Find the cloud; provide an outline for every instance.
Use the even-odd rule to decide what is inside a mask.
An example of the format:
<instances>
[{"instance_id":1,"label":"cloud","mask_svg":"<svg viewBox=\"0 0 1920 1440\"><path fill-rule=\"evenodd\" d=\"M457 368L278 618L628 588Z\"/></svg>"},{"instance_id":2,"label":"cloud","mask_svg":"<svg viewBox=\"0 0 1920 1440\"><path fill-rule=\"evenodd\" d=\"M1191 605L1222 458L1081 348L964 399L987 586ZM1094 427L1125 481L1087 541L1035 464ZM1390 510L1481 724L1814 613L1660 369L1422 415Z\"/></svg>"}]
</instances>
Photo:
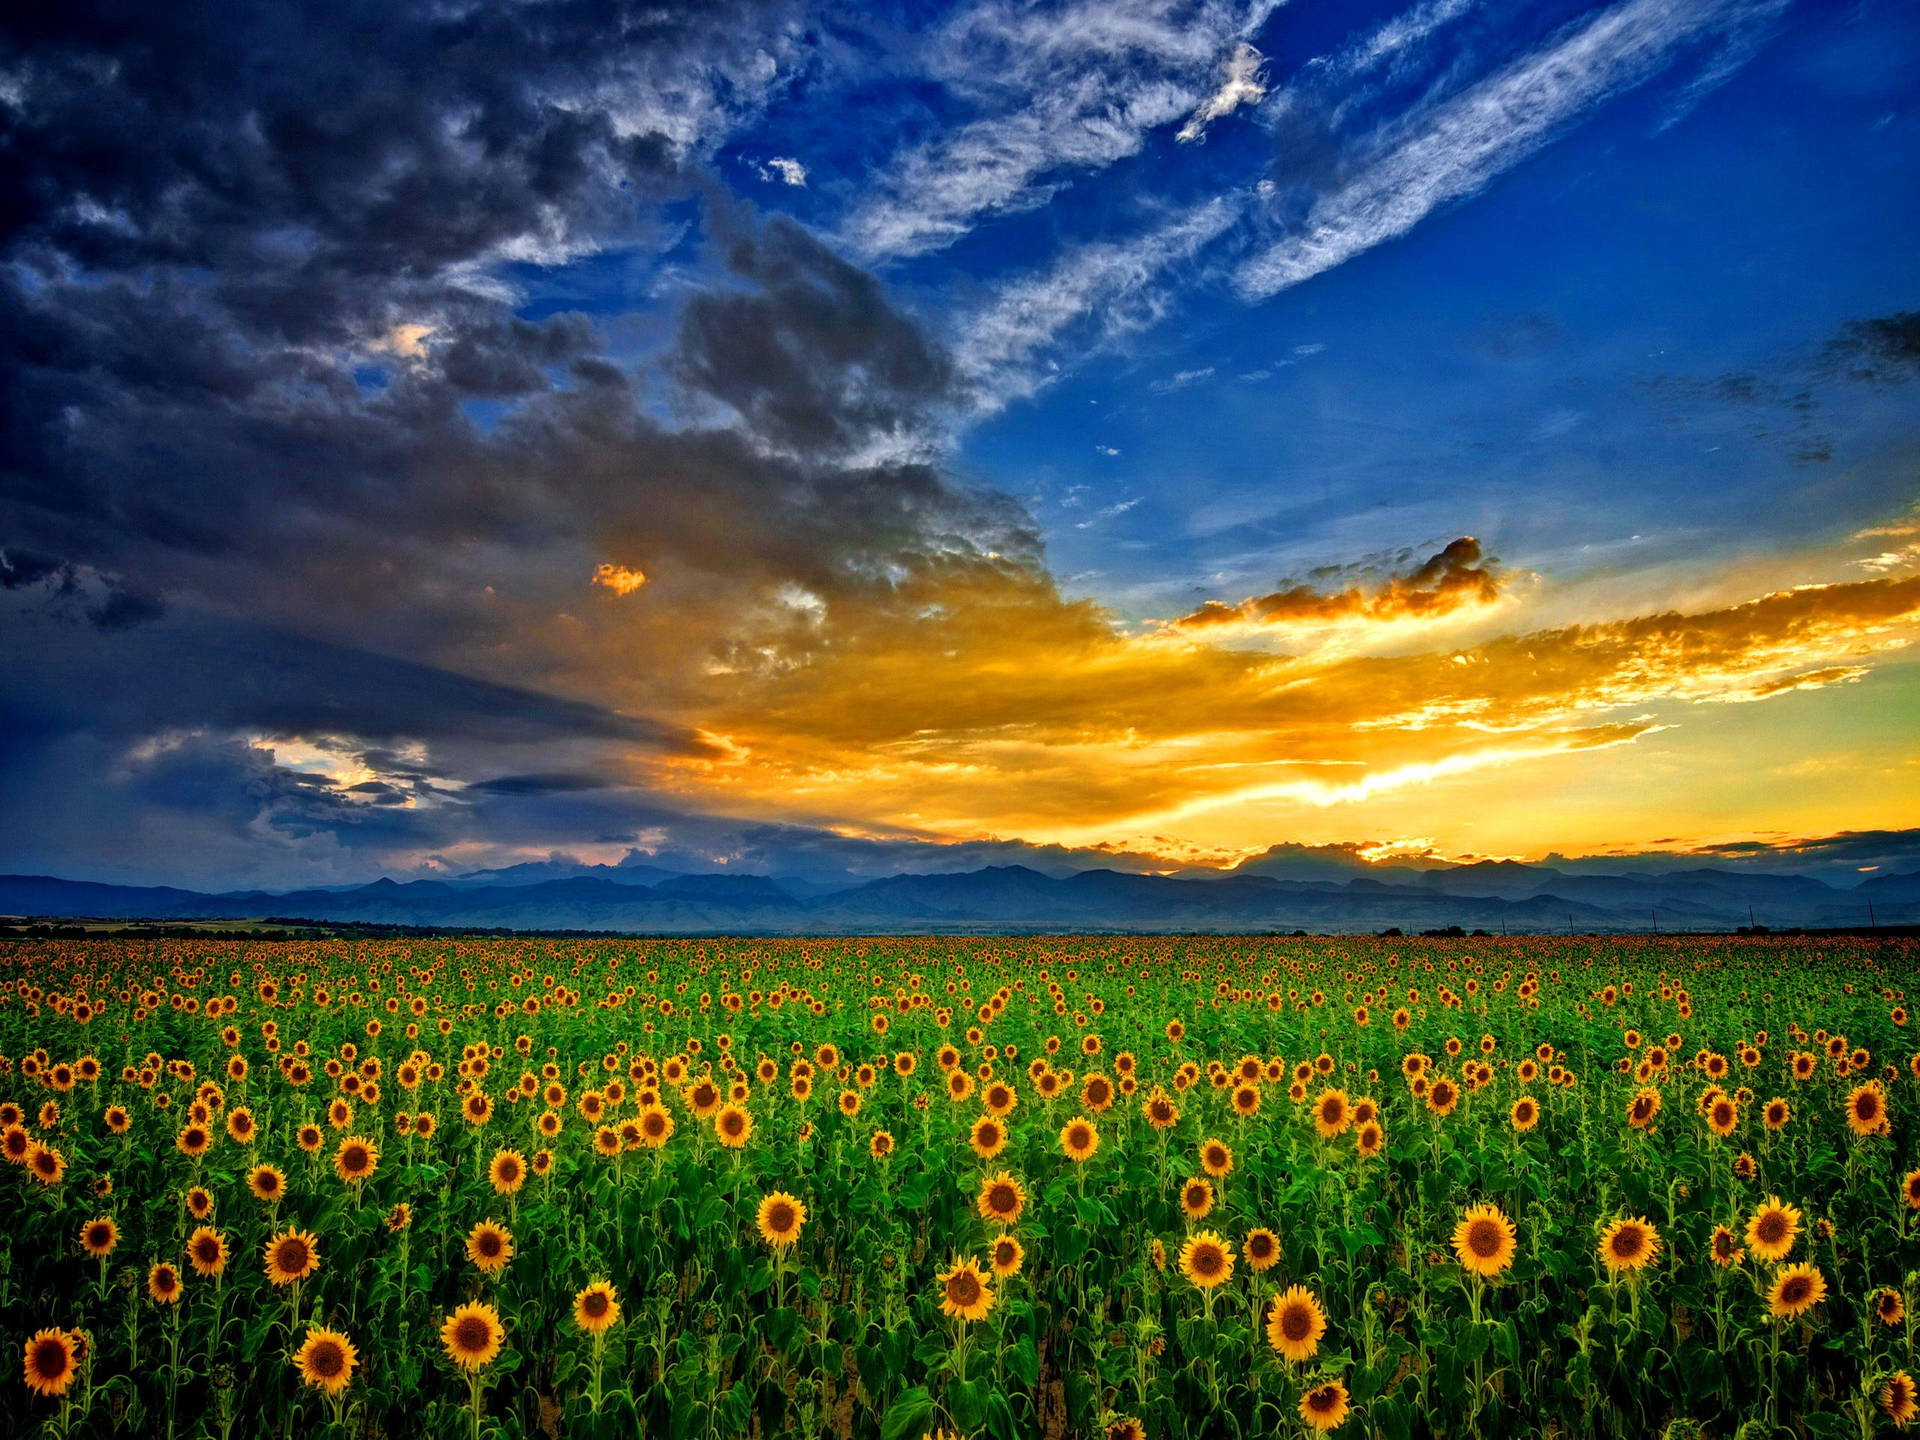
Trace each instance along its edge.
<instances>
[{"instance_id":1,"label":"cloud","mask_svg":"<svg viewBox=\"0 0 1920 1440\"><path fill-rule=\"evenodd\" d=\"M884 168L873 191L856 206L841 229L855 252L874 260L919 255L951 245L985 217L1022 211L1045 201L1073 172L1103 168L1139 152L1148 134L1194 112L1223 51L1235 56L1274 5L1257 2L1246 9L1216 0L1088 0L1075 4L1031 6L988 0L961 12L926 43L932 74L979 114L975 118L906 147ZM1231 104L1241 103L1251 76Z\"/></svg>"},{"instance_id":2,"label":"cloud","mask_svg":"<svg viewBox=\"0 0 1920 1440\"><path fill-rule=\"evenodd\" d=\"M1544 145L1563 125L1621 91L1643 83L1668 65L1693 41L1749 21L1748 7L1725 0L1625 0L1505 69L1383 131L1354 176L1315 199L1301 224L1285 226L1278 238L1238 266L1236 285L1248 299L1268 298L1410 230L1440 205L1475 192Z\"/></svg>"},{"instance_id":3,"label":"cloud","mask_svg":"<svg viewBox=\"0 0 1920 1440\"><path fill-rule=\"evenodd\" d=\"M951 360L912 320L892 305L873 276L837 256L794 224L776 217L757 234L740 234L727 246L731 271L761 287L757 293L710 291L694 296L683 309L676 369L681 379L733 407L756 433L780 448L806 453L848 454L875 437L908 435L926 419L932 408L956 396Z\"/></svg>"},{"instance_id":4,"label":"cloud","mask_svg":"<svg viewBox=\"0 0 1920 1440\"><path fill-rule=\"evenodd\" d=\"M1178 628L1197 630L1224 627L1282 627L1302 623L1321 624L1344 620L1383 621L1438 618L1462 609L1491 606L1500 600L1505 584L1492 559L1484 559L1478 540L1463 536L1404 573L1330 592L1303 582L1233 604L1211 601L1172 622Z\"/></svg>"},{"instance_id":5,"label":"cloud","mask_svg":"<svg viewBox=\"0 0 1920 1440\"><path fill-rule=\"evenodd\" d=\"M609 788L610 782L607 777L590 773L560 772L500 776L469 782L465 789L490 795L535 796L575 793Z\"/></svg>"},{"instance_id":6,"label":"cloud","mask_svg":"<svg viewBox=\"0 0 1920 1440\"><path fill-rule=\"evenodd\" d=\"M617 596L629 595L646 583L646 576L640 571L608 562L602 562L594 568L592 583L610 590Z\"/></svg>"},{"instance_id":7,"label":"cloud","mask_svg":"<svg viewBox=\"0 0 1920 1440\"><path fill-rule=\"evenodd\" d=\"M1827 349L1827 360L1849 378L1883 384L1920 379L1920 311L1906 311L1847 323Z\"/></svg>"},{"instance_id":8,"label":"cloud","mask_svg":"<svg viewBox=\"0 0 1920 1440\"><path fill-rule=\"evenodd\" d=\"M1202 844L1234 827L1235 806L1352 806L1414 787L1517 772L1548 759L1633 745L1683 719L1691 707L1769 700L1849 682L1920 634L1920 577L1786 590L1726 608L1514 633L1456 649L1288 656L1228 649L1174 626L1131 635L1096 605L1065 601L1041 574L1009 570L973 586L907 585L892 605L841 617L840 644L812 664L768 673L717 704L706 721L750 757L728 774L729 793L765 806L832 804L871 824L905 819L937 831L1083 843L1095 836L1136 845L1155 833ZM1479 569L1469 560L1435 574Z\"/></svg>"},{"instance_id":9,"label":"cloud","mask_svg":"<svg viewBox=\"0 0 1920 1440\"><path fill-rule=\"evenodd\" d=\"M1077 522L1075 528L1083 530L1092 528L1101 522L1127 513L1142 503L1144 497L1136 496L1102 508L1087 520Z\"/></svg>"},{"instance_id":10,"label":"cloud","mask_svg":"<svg viewBox=\"0 0 1920 1440\"><path fill-rule=\"evenodd\" d=\"M1167 277L1229 231L1244 214L1248 196L1236 192L1177 213L1125 240L1090 242L1067 250L1050 268L1001 285L989 301L960 318L955 362L970 386L976 406L988 411L1038 390L1051 379L1043 357L1059 343L1078 337L1089 350L1108 345L1157 321L1167 308Z\"/></svg>"},{"instance_id":11,"label":"cloud","mask_svg":"<svg viewBox=\"0 0 1920 1440\"><path fill-rule=\"evenodd\" d=\"M1202 139L1208 126L1243 105L1256 105L1265 97L1264 56L1250 44L1241 41L1230 55L1222 84L1191 115L1176 136L1177 141L1189 143Z\"/></svg>"},{"instance_id":12,"label":"cloud","mask_svg":"<svg viewBox=\"0 0 1920 1440\"><path fill-rule=\"evenodd\" d=\"M1215 372L1215 367L1207 366L1180 371L1164 380L1153 383L1149 388L1158 393L1168 393L1188 388L1212 377Z\"/></svg>"},{"instance_id":13,"label":"cloud","mask_svg":"<svg viewBox=\"0 0 1920 1440\"><path fill-rule=\"evenodd\" d=\"M777 181L791 187L804 187L807 183L807 169L799 160L791 158L773 157L757 169L761 179L769 181Z\"/></svg>"},{"instance_id":14,"label":"cloud","mask_svg":"<svg viewBox=\"0 0 1920 1440\"><path fill-rule=\"evenodd\" d=\"M11 591L37 591L44 597L50 614L80 616L101 631L125 630L155 620L166 612L161 598L128 586L120 577L28 549L0 549L0 589Z\"/></svg>"}]
</instances>

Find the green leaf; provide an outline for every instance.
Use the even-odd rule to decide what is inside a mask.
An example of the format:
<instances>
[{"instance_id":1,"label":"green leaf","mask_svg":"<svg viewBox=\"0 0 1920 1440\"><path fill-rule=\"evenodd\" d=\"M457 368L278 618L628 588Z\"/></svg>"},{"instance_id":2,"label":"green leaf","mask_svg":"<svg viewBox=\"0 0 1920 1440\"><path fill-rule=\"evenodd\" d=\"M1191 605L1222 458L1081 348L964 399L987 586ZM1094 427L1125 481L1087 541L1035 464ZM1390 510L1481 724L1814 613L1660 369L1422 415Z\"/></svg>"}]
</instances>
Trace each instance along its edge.
<instances>
[{"instance_id":1,"label":"green leaf","mask_svg":"<svg viewBox=\"0 0 1920 1440\"><path fill-rule=\"evenodd\" d=\"M1031 1387L1037 1384L1039 1372L1039 1363L1035 1341L1031 1334L1022 1337L1004 1352L1004 1361L1008 1372L1023 1385Z\"/></svg>"},{"instance_id":2,"label":"green leaf","mask_svg":"<svg viewBox=\"0 0 1920 1440\"><path fill-rule=\"evenodd\" d=\"M882 1440L916 1440L928 1430L935 1408L934 1399L924 1386L912 1388L899 1397L887 1411L882 1421Z\"/></svg>"},{"instance_id":3,"label":"green leaf","mask_svg":"<svg viewBox=\"0 0 1920 1440\"><path fill-rule=\"evenodd\" d=\"M955 1423L963 1433L977 1429L984 1420L985 1399L978 1381L956 1381L949 1387L947 1399Z\"/></svg>"}]
</instances>

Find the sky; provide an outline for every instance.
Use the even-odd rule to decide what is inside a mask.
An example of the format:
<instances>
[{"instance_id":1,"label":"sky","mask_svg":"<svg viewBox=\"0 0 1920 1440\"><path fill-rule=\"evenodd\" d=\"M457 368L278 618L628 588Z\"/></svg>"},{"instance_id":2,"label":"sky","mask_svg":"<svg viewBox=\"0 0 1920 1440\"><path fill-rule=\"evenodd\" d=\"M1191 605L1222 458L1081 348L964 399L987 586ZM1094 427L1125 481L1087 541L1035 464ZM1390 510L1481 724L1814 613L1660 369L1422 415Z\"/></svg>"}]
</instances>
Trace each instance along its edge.
<instances>
[{"instance_id":1,"label":"sky","mask_svg":"<svg viewBox=\"0 0 1920 1440\"><path fill-rule=\"evenodd\" d=\"M90 4L10 9L0 47L0 871L208 887L350 884L548 860L814 873L966 868L993 860L1154 870L1231 866L1280 846L1424 861L1582 856L1793 866L1853 879L1920 858L1920 49L1920 4L1890 1L1100 0L899 5L530 3Z\"/></svg>"}]
</instances>

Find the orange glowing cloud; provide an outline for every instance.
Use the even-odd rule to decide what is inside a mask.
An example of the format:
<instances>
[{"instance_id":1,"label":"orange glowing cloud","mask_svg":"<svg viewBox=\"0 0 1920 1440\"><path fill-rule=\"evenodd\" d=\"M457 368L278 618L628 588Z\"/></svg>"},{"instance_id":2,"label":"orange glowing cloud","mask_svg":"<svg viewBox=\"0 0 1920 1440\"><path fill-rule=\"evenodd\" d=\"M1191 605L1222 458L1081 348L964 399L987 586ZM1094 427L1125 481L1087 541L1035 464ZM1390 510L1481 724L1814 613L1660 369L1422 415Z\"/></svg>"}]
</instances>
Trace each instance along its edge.
<instances>
[{"instance_id":1,"label":"orange glowing cloud","mask_svg":"<svg viewBox=\"0 0 1920 1440\"><path fill-rule=\"evenodd\" d=\"M647 577L642 571L604 561L596 567L592 577L592 583L610 590L617 596L626 596L647 583Z\"/></svg>"},{"instance_id":2,"label":"orange glowing cloud","mask_svg":"<svg viewBox=\"0 0 1920 1440\"><path fill-rule=\"evenodd\" d=\"M1372 805L1398 791L1631 745L1670 726L1689 706L1759 701L1852 683L1920 630L1920 576L1805 587L1695 614L1673 612L1503 636L1460 649L1389 655L1282 656L1223 647L1178 626L1133 634L1097 605L1064 600L1040 567L1011 564L934 567L858 604L841 601L809 625L765 637L758 669L728 668L698 722L736 747L737 764L694 767L664 759L650 778L744 813L834 813L857 822L1081 844L1123 840L1169 847L1216 843L1238 810L1278 805L1299 812ZM1477 555L1445 573L1477 569Z\"/></svg>"},{"instance_id":3,"label":"orange glowing cloud","mask_svg":"<svg viewBox=\"0 0 1920 1440\"><path fill-rule=\"evenodd\" d=\"M1492 606L1503 594L1503 581L1492 560L1483 561L1481 546L1474 537L1460 537L1406 573L1390 575L1374 584L1351 584L1333 591L1304 582L1230 604L1211 600L1171 623L1177 627L1192 630L1226 627L1277 627L1350 621L1388 621L1438 618L1461 610Z\"/></svg>"}]
</instances>

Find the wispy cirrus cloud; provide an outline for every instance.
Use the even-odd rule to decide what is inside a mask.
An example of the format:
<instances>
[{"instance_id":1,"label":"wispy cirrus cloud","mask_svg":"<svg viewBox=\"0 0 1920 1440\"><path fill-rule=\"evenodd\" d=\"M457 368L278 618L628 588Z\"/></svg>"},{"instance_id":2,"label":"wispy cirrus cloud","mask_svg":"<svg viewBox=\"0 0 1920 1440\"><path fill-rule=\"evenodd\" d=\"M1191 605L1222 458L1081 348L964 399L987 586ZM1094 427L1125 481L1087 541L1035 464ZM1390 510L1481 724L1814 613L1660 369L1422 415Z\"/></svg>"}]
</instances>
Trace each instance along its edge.
<instances>
[{"instance_id":1,"label":"wispy cirrus cloud","mask_svg":"<svg viewBox=\"0 0 1920 1440\"><path fill-rule=\"evenodd\" d=\"M1220 85L1193 113L1175 137L1181 143L1191 143L1202 139L1209 125L1244 105L1256 105L1265 97L1267 89L1264 73L1265 59L1251 43L1243 42L1237 45L1227 61L1225 77Z\"/></svg>"},{"instance_id":2,"label":"wispy cirrus cloud","mask_svg":"<svg viewBox=\"0 0 1920 1440\"><path fill-rule=\"evenodd\" d=\"M1410 230L1443 204L1473 194L1545 145L1557 131L1605 100L1651 79L1701 39L1721 38L1763 20L1769 6L1723 0L1627 0L1449 99L1386 125L1354 177L1315 198L1303 222L1289 228L1238 267L1234 282L1245 298L1262 299L1299 284Z\"/></svg>"},{"instance_id":3,"label":"wispy cirrus cloud","mask_svg":"<svg viewBox=\"0 0 1920 1440\"><path fill-rule=\"evenodd\" d=\"M975 118L907 148L893 158L841 227L846 243L870 261L919 255L951 245L986 217L1023 211L1045 202L1073 173L1100 169L1139 152L1150 132L1189 118L1204 124L1259 96L1258 55L1245 41L1277 6L1276 0L1254 0L1247 6L1205 0L1088 0L1080 4L1032 7L991 0L957 16L925 48L932 77L978 112ZM1225 64L1227 83L1215 89L1215 74Z\"/></svg>"},{"instance_id":4,"label":"wispy cirrus cloud","mask_svg":"<svg viewBox=\"0 0 1920 1440\"><path fill-rule=\"evenodd\" d=\"M1237 192L1214 197L1123 240L1091 242L1069 250L1051 267L1008 283L986 304L961 320L955 349L958 368L974 384L979 403L985 410L1034 392L1047 382L1046 354L1070 329L1085 327L1088 348L1097 348L1154 323L1164 312L1169 299L1167 275L1229 232L1243 217L1250 193Z\"/></svg>"}]
</instances>

